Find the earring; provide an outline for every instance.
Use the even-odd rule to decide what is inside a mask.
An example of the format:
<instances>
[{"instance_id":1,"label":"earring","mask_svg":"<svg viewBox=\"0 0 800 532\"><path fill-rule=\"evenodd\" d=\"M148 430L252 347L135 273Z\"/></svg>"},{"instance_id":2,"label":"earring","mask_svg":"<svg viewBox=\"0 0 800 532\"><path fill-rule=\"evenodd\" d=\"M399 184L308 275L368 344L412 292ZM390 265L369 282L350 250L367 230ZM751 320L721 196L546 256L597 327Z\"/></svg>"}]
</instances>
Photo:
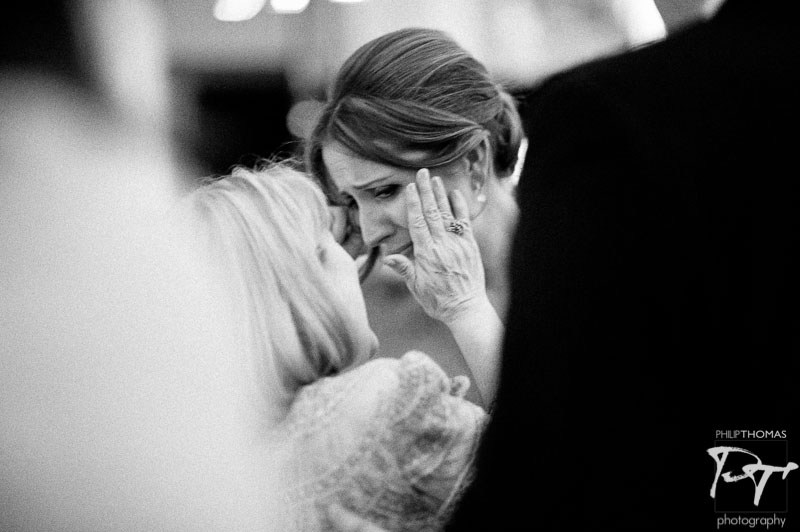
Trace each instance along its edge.
<instances>
[{"instance_id":1,"label":"earring","mask_svg":"<svg viewBox=\"0 0 800 532\"><path fill-rule=\"evenodd\" d=\"M481 214L485 208L487 204L487 198L485 193L481 191L475 196L475 200L478 204L478 208L477 211L471 214L470 218L473 219L477 218Z\"/></svg>"}]
</instances>

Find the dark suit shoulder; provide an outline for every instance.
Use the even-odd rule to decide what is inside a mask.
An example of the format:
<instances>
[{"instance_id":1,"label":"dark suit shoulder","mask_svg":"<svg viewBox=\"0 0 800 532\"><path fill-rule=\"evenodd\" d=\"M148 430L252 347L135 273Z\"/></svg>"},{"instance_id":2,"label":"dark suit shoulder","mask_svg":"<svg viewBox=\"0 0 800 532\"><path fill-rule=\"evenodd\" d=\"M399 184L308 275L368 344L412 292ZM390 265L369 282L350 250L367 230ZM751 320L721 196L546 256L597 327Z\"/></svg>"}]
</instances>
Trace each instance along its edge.
<instances>
[{"instance_id":1,"label":"dark suit shoulder","mask_svg":"<svg viewBox=\"0 0 800 532\"><path fill-rule=\"evenodd\" d=\"M659 66L677 52L684 48L695 51L696 41L705 39L708 31L707 23L698 22L663 40L651 42L630 50L621 51L610 55L603 56L555 74L544 80L538 88L545 88L552 85L585 85L591 83L613 82L618 79L628 82L633 78L648 78L650 69Z\"/></svg>"},{"instance_id":2,"label":"dark suit shoulder","mask_svg":"<svg viewBox=\"0 0 800 532\"><path fill-rule=\"evenodd\" d=\"M736 76L747 75L762 77L767 85L785 84L791 66L797 63L798 49L794 42L793 31L777 17L766 19L744 20L740 17L729 16L694 23L663 40L651 43L629 51L597 59L557 74L544 81L536 90L566 86L599 87L616 91L632 100L651 98L649 92L666 94L676 86L690 87L694 93L707 88L719 91L721 81L728 79L734 92L741 83L736 83Z\"/></svg>"}]
</instances>

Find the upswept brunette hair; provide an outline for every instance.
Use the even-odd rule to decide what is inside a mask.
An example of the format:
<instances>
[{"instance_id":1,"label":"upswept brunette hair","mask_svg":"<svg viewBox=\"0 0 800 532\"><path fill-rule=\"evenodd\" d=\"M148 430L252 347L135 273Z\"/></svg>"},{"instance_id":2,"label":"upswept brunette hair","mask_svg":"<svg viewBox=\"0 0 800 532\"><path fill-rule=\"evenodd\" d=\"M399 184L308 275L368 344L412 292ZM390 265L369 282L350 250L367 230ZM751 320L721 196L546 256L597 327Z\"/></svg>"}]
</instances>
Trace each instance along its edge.
<instances>
[{"instance_id":1,"label":"upswept brunette hair","mask_svg":"<svg viewBox=\"0 0 800 532\"><path fill-rule=\"evenodd\" d=\"M363 45L345 62L338 74L326 104L307 142L305 154L307 168L330 195L335 191L322 158L323 145L335 140L360 157L393 166L416 169L448 164L463 156L488 139L494 171L499 178L511 175L515 167L523 132L515 102L509 93L492 80L486 68L443 32L431 29L409 28L386 34ZM410 150L425 153L425 158L411 160L403 156Z\"/></svg>"}]
</instances>

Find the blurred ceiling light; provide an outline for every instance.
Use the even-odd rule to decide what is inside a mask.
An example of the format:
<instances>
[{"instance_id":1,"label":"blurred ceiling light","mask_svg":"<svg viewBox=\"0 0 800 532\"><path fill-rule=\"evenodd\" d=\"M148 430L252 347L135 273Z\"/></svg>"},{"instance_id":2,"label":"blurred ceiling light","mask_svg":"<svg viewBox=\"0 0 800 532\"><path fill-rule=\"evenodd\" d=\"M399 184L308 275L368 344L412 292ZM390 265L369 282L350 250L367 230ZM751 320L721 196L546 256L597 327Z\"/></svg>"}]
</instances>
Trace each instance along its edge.
<instances>
[{"instance_id":1,"label":"blurred ceiling light","mask_svg":"<svg viewBox=\"0 0 800 532\"><path fill-rule=\"evenodd\" d=\"M301 13L308 5L310 0L271 0L271 5L274 11L278 13Z\"/></svg>"},{"instance_id":2,"label":"blurred ceiling light","mask_svg":"<svg viewBox=\"0 0 800 532\"><path fill-rule=\"evenodd\" d=\"M264 7L266 0L217 0L214 9L214 17L221 21L229 21L233 22L249 20L257 15Z\"/></svg>"}]
</instances>

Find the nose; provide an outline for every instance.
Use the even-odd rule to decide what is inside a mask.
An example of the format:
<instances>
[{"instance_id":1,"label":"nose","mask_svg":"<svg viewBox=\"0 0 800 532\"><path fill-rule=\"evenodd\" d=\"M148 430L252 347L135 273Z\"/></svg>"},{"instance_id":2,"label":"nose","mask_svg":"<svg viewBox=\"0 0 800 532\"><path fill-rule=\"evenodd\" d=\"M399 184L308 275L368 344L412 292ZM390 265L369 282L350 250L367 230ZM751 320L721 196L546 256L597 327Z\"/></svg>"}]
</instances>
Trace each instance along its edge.
<instances>
[{"instance_id":1,"label":"nose","mask_svg":"<svg viewBox=\"0 0 800 532\"><path fill-rule=\"evenodd\" d=\"M381 244L385 239L393 234L395 230L395 226L387 215L380 209L369 205L359 206L359 222L363 240L367 247L375 247Z\"/></svg>"}]
</instances>

